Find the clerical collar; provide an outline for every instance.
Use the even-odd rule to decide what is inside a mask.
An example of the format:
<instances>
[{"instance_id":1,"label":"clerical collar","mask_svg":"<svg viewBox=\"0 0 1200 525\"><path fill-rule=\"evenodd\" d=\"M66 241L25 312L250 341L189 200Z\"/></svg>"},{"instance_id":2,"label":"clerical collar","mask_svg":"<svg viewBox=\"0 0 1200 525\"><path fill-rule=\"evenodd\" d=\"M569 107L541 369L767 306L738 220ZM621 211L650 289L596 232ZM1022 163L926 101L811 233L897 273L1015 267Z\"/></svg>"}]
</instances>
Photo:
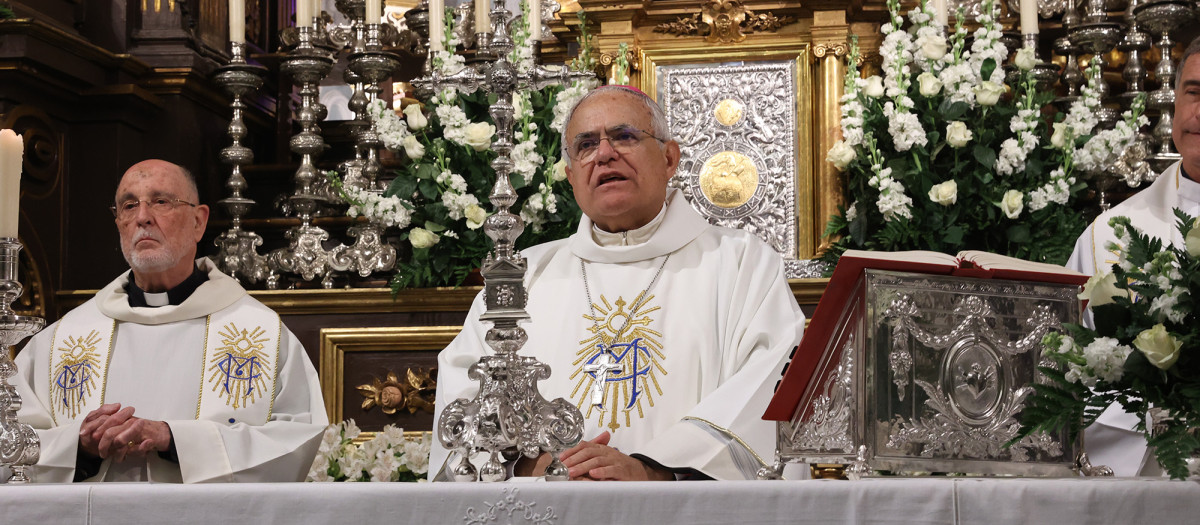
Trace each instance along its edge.
<instances>
[{"instance_id":1,"label":"clerical collar","mask_svg":"<svg viewBox=\"0 0 1200 525\"><path fill-rule=\"evenodd\" d=\"M144 291L137 286L131 272L125 288L128 298L129 307L157 307L169 305L180 305L195 292L198 287L209 279L208 275L197 267L194 267L193 273L181 283L168 291L160 293L150 293Z\"/></svg>"},{"instance_id":2,"label":"clerical collar","mask_svg":"<svg viewBox=\"0 0 1200 525\"><path fill-rule=\"evenodd\" d=\"M636 229L615 233L604 231L593 223L592 230L592 238L598 245L606 247L617 246L632 246L642 244L648 241L658 229L666 215L668 202L665 202L660 211L648 224Z\"/></svg>"}]
</instances>

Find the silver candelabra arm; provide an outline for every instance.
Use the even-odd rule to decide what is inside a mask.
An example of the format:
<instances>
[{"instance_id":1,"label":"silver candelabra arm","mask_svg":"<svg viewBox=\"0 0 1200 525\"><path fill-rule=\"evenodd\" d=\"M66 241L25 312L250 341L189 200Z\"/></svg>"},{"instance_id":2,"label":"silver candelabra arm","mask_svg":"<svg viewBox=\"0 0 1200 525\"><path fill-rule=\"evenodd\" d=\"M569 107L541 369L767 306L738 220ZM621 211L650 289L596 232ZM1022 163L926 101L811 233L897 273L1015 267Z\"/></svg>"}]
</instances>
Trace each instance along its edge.
<instances>
[{"instance_id":1,"label":"silver candelabra arm","mask_svg":"<svg viewBox=\"0 0 1200 525\"><path fill-rule=\"evenodd\" d=\"M29 336L41 330L45 323L44 319L38 317L17 315L10 306L21 295L23 288L17 278L18 255L22 245L15 238L0 238L0 465L11 468L12 476L7 482L14 484L22 484L30 481L26 470L37 463L40 456L40 439L33 427L17 421L17 414L23 403L16 388L8 380L17 374L17 368L10 356L12 346Z\"/></svg>"}]
</instances>

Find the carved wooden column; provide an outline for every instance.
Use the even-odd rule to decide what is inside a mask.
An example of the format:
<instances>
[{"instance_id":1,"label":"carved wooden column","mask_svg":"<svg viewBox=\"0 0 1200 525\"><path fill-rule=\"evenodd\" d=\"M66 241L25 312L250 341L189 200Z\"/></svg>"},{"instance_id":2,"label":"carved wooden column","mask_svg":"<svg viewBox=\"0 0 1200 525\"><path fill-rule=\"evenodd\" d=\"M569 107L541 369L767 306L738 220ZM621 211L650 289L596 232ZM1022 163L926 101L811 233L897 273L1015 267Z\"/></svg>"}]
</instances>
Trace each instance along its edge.
<instances>
[{"instance_id":1,"label":"carved wooden column","mask_svg":"<svg viewBox=\"0 0 1200 525\"><path fill-rule=\"evenodd\" d=\"M637 50L640 45L636 34L635 19L644 16L643 0L580 0L579 5L586 13L590 21L599 25L595 41L601 64L605 67L605 78L611 77L611 69L618 52L619 45L623 42L628 45L630 65L629 84L636 86L641 84L640 73L637 69Z\"/></svg>"},{"instance_id":2,"label":"carved wooden column","mask_svg":"<svg viewBox=\"0 0 1200 525\"><path fill-rule=\"evenodd\" d=\"M841 138L840 121L841 117L840 100L844 92L845 56L848 51L849 28L844 11L816 11L814 15L812 28L813 46L813 55L816 62L816 99L814 103L817 131L814 135L815 199L818 235L823 234L825 222L844 202L839 171L829 162L825 160L826 154L836 141ZM822 253L830 244L830 239L821 239L817 251Z\"/></svg>"}]
</instances>

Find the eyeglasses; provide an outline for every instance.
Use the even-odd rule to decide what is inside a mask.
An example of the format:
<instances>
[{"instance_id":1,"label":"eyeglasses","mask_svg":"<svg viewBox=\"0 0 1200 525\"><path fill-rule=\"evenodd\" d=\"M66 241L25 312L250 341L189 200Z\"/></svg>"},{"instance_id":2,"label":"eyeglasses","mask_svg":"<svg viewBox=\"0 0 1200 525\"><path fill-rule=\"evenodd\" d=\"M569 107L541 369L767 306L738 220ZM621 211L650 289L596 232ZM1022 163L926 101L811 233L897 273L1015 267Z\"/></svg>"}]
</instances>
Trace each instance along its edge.
<instances>
[{"instance_id":1,"label":"eyeglasses","mask_svg":"<svg viewBox=\"0 0 1200 525\"><path fill-rule=\"evenodd\" d=\"M602 140L608 140L611 147L620 154L627 154L648 137L663 143L665 140L641 129L626 126L619 126L605 130L603 137L596 133L584 133L577 136L575 140L570 146L567 152L573 160L584 162L590 161L595 155Z\"/></svg>"},{"instance_id":2,"label":"eyeglasses","mask_svg":"<svg viewBox=\"0 0 1200 525\"><path fill-rule=\"evenodd\" d=\"M117 219L122 221L126 221L133 218L143 202L148 206L149 211L153 216L157 217L167 213L182 205L186 205L192 207L198 206L198 204L191 203L181 199L160 197L148 200L127 200L109 208Z\"/></svg>"}]
</instances>

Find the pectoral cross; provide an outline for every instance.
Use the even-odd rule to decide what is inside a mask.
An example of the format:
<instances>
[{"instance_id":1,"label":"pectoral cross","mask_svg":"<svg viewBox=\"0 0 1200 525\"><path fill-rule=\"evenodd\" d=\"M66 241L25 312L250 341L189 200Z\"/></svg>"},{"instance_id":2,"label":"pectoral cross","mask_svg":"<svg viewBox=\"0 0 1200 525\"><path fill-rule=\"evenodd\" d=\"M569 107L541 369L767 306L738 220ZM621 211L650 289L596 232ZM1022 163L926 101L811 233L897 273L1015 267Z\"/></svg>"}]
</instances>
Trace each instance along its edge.
<instances>
[{"instance_id":1,"label":"pectoral cross","mask_svg":"<svg viewBox=\"0 0 1200 525\"><path fill-rule=\"evenodd\" d=\"M592 387L592 396L591 403L596 406L603 407L604 394L609 373L621 369L620 365L615 363L611 354L605 350L592 362L584 365L583 370L586 372L592 372L594 379Z\"/></svg>"}]
</instances>

